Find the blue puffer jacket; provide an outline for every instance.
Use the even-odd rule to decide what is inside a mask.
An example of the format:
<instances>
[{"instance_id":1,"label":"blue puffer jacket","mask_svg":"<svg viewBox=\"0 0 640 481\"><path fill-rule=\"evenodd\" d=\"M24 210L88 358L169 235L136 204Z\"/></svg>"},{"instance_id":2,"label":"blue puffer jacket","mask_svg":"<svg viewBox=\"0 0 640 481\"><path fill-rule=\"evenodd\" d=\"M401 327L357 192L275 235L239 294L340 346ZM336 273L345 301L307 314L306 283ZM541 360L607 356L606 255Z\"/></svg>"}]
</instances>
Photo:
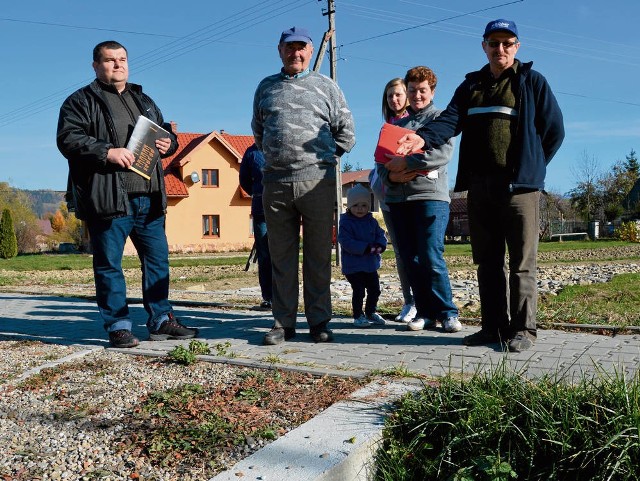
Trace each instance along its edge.
<instances>
[{"instance_id":1,"label":"blue puffer jacket","mask_svg":"<svg viewBox=\"0 0 640 481\"><path fill-rule=\"evenodd\" d=\"M521 189L543 189L547 166L564 140L564 130L562 113L556 99L543 75L532 69L532 62L519 64L515 81L518 116L516 133L508 153L509 157L507 163L514 166L509 185L510 190ZM456 90L452 99L447 107L439 116L424 127L420 128L416 133L425 140L425 149L438 147L462 132L460 147L458 171L454 191L468 191L473 173L474 153L465 142L464 132L466 125L468 107L472 91L477 87L482 75L486 75L487 64L481 71L469 73Z\"/></svg>"},{"instance_id":2,"label":"blue puffer jacket","mask_svg":"<svg viewBox=\"0 0 640 481\"><path fill-rule=\"evenodd\" d=\"M382 229L370 212L364 217L359 218L348 212L341 214L340 220L338 240L341 246L342 274L349 274L357 272L376 272L380 267L382 257L378 254L365 253L367 246L375 243L380 244L386 250L387 240Z\"/></svg>"}]
</instances>

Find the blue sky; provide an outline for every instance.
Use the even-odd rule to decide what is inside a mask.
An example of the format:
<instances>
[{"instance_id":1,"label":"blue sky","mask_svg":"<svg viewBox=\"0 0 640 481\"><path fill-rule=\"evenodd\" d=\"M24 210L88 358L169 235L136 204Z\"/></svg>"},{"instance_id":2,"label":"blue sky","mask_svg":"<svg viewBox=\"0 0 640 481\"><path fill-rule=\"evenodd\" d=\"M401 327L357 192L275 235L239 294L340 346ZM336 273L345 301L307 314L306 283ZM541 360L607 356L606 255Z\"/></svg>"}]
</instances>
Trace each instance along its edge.
<instances>
[{"instance_id":1,"label":"blue sky","mask_svg":"<svg viewBox=\"0 0 640 481\"><path fill-rule=\"evenodd\" d=\"M312 34L317 51L329 21L322 15L326 0L302 0L168 1L138 2L115 0L108 2L26 0L6 3L0 14L0 37L6 48L0 83L0 180L19 188L65 190L67 167L54 142L59 105L70 93L94 79L90 54L95 43L115 38L129 48L130 81L142 84L162 109L165 119L177 121L179 131L202 133L223 130L232 134L249 134L253 93L260 79L280 69L276 47L280 32L293 25L306 26ZM639 0L571 0L336 0L336 26L339 60L336 74L355 118L357 145L344 160L363 169L373 166L372 155L380 126L382 87L391 78L402 75L414 65L429 65L439 77L434 103L443 109L465 74L487 63L480 42L485 23L496 18L510 18L518 24L521 42L518 59L534 62L534 68L547 77L563 111L567 134L564 144L548 168L547 189L563 194L575 186L577 166L585 155L596 159L604 172L634 149L640 152L640 37L636 34L640 10ZM457 151L449 168L453 179L457 166ZM329 74L326 54L321 72Z\"/></svg>"}]
</instances>

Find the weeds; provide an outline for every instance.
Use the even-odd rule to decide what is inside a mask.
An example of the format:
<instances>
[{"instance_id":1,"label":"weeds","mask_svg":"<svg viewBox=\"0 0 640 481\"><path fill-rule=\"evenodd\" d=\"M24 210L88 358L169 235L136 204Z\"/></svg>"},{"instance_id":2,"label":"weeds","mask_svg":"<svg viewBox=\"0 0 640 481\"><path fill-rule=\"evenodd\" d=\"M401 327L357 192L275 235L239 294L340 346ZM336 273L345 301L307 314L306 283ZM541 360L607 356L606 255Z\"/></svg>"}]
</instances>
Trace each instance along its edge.
<instances>
[{"instance_id":1,"label":"weeds","mask_svg":"<svg viewBox=\"0 0 640 481\"><path fill-rule=\"evenodd\" d=\"M612 479L625 481L637 480L637 461L640 457L640 381L638 374L630 383L620 374L599 373L595 378L580 380L575 386L549 376L532 381L499 365L492 372L476 374L467 380L446 376L437 385L427 386L417 394L408 395L398 402L397 409L386 421L383 445L376 455L377 480L391 480L440 479L449 481L526 479L533 480L579 481Z\"/></svg>"}]
</instances>

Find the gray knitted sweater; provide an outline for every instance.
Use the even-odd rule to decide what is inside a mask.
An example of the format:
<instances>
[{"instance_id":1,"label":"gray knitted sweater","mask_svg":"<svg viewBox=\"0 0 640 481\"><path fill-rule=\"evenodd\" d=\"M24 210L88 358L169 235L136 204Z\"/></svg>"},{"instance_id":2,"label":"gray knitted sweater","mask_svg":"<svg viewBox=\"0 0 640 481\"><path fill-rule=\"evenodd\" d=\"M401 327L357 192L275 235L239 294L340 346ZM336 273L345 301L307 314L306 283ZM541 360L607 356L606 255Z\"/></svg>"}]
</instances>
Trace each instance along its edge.
<instances>
[{"instance_id":1,"label":"gray knitted sweater","mask_svg":"<svg viewBox=\"0 0 640 481\"><path fill-rule=\"evenodd\" d=\"M335 82L325 76L312 71L306 75L296 78L286 77L281 73L267 77L260 82L255 93L253 107L252 129L258 149L262 151L266 160L263 179L263 183L314 180L335 177L336 158L351 150L355 142L354 124L352 115L341 91Z\"/></svg>"}]
</instances>

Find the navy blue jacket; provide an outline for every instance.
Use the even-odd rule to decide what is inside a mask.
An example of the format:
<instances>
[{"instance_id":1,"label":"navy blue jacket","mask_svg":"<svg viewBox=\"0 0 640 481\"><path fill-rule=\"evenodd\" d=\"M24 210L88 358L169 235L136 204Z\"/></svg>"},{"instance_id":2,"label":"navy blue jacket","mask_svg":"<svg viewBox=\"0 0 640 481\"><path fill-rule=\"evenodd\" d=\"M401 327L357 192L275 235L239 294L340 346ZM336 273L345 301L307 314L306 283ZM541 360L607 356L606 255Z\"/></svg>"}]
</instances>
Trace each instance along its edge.
<instances>
[{"instance_id":1,"label":"navy blue jacket","mask_svg":"<svg viewBox=\"0 0 640 481\"><path fill-rule=\"evenodd\" d=\"M351 274L357 272L376 272L380 267L382 257L378 254L371 254L365 251L368 245L376 243L386 248L387 240L382 229L371 213L359 218L348 212L341 214L339 228L338 240L341 247L341 264L343 274Z\"/></svg>"},{"instance_id":2,"label":"navy blue jacket","mask_svg":"<svg viewBox=\"0 0 640 481\"><path fill-rule=\"evenodd\" d=\"M245 192L252 196L252 205L251 212L254 217L264 215L264 211L262 202L263 186L262 182L263 176L262 169L265 163L265 159L261 151L258 150L256 145L254 144L247 149L241 161L239 173L239 179L240 185Z\"/></svg>"},{"instance_id":3,"label":"navy blue jacket","mask_svg":"<svg viewBox=\"0 0 640 481\"><path fill-rule=\"evenodd\" d=\"M516 107L518 112L517 127L512 146L509 150L508 165L514 166L511 175L509 189L543 189L547 165L558 150L564 138L563 117L557 101L544 77L532 68L532 62L520 64L514 80L515 84ZM465 79L457 88L452 99L447 107L438 117L416 132L425 142L425 149L434 148L444 144L448 139L462 133L460 147L458 171L454 191L469 190L473 174L474 153L465 142L465 131L468 107L472 92L477 86L482 76L487 74L488 64L482 70L467 74Z\"/></svg>"}]
</instances>

